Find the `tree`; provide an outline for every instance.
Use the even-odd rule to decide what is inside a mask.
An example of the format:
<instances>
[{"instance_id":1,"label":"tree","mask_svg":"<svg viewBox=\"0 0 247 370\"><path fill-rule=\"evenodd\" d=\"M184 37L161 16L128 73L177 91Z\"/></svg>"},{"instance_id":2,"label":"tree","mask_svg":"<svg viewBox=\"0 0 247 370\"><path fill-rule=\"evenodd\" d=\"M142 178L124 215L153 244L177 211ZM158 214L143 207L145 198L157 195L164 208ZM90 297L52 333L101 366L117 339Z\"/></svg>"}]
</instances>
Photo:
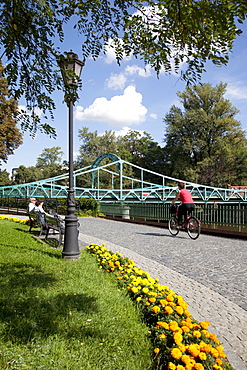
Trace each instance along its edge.
<instances>
[{"instance_id":1,"label":"tree","mask_svg":"<svg viewBox=\"0 0 247 370\"><path fill-rule=\"evenodd\" d=\"M37 181L42 179L42 174L40 170L36 167L35 166L25 167L23 164L16 169L16 173L14 183L17 184L22 184Z\"/></svg>"},{"instance_id":2,"label":"tree","mask_svg":"<svg viewBox=\"0 0 247 370\"><path fill-rule=\"evenodd\" d=\"M55 146L51 148L44 148L42 152L38 157L36 163L36 167L42 171L42 178L48 178L56 176L61 174L67 171L67 168L64 168L62 164L62 157L64 153L63 152L59 146Z\"/></svg>"},{"instance_id":3,"label":"tree","mask_svg":"<svg viewBox=\"0 0 247 370\"><path fill-rule=\"evenodd\" d=\"M7 162L8 156L14 153L14 150L18 148L22 143L22 135L20 131L16 126L16 121L15 119L18 109L17 101L12 98L9 98L10 92L9 94L7 79L3 77L4 70L0 59L0 161Z\"/></svg>"},{"instance_id":4,"label":"tree","mask_svg":"<svg viewBox=\"0 0 247 370\"><path fill-rule=\"evenodd\" d=\"M224 96L226 90L227 84L219 83L215 88L209 84L201 83L192 87L187 87L184 92L178 92L177 94L181 99L184 110L172 105L169 113L165 116L164 121L166 125L165 143L166 159L169 165L169 175L186 180L216 186L225 186L233 181L238 181L239 174L235 165L237 159L243 164L246 159L247 143L245 133L241 128L241 123L234 118L238 111Z\"/></svg>"},{"instance_id":5,"label":"tree","mask_svg":"<svg viewBox=\"0 0 247 370\"><path fill-rule=\"evenodd\" d=\"M0 186L5 186L10 185L11 182L9 177L9 173L5 170L1 171L3 170L0 170Z\"/></svg>"},{"instance_id":6,"label":"tree","mask_svg":"<svg viewBox=\"0 0 247 370\"><path fill-rule=\"evenodd\" d=\"M43 151L37 159L36 164L37 167L41 167L48 166L57 165L61 164L62 160L63 152L59 146L54 146L56 147L48 148L44 148Z\"/></svg>"},{"instance_id":7,"label":"tree","mask_svg":"<svg viewBox=\"0 0 247 370\"><path fill-rule=\"evenodd\" d=\"M64 33L63 27L69 21L81 36L83 58L93 57L95 59L109 46L115 48L117 60L119 64L125 55L133 55L140 58L146 64L150 64L159 75L161 69L168 73L173 70L178 71L182 61L186 66L181 77L188 81L195 81L204 70L205 61L210 60L217 65L226 64L236 36L241 33L240 27L247 15L247 2L242 0L215 1L207 0L181 0L175 1L165 0L161 1L147 0L122 1L96 0L87 1L47 0L40 1L32 0L3 0L0 4L1 21L0 26L0 45L2 53L6 60L6 72L15 100L24 95L30 115L20 114L23 129L30 129L32 133L38 128L52 135L56 134L48 123L41 124L39 118L35 112L35 108L40 108L44 114L48 113L53 117L54 104L51 95L54 90L63 88L61 77L56 68L57 61L60 57L59 44L63 41Z\"/></svg>"},{"instance_id":8,"label":"tree","mask_svg":"<svg viewBox=\"0 0 247 370\"><path fill-rule=\"evenodd\" d=\"M144 168L154 171L160 172L161 166L158 170L158 160L161 165L161 161L160 159L162 151L158 143L154 142L150 135L145 132L142 135L139 131L130 130L125 136L116 136L115 131L106 131L103 135L99 135L97 131L93 132L89 132L88 128L84 127L79 132L79 136L82 142L80 149L80 154L75 165L76 168L83 168L92 164L101 154L108 153L112 153L118 155L121 159ZM122 169L125 176L135 177L140 178L140 171L134 169L129 166ZM101 183L103 183L105 187L112 187L111 176L104 174L101 178ZM84 176L79 181L81 186L91 187L91 176ZM152 174L148 177L146 176L145 181L152 181ZM101 165L109 163L109 159L105 158ZM124 186L128 186L128 182L125 178L124 182ZM112 168L113 172L118 170Z\"/></svg>"}]
</instances>

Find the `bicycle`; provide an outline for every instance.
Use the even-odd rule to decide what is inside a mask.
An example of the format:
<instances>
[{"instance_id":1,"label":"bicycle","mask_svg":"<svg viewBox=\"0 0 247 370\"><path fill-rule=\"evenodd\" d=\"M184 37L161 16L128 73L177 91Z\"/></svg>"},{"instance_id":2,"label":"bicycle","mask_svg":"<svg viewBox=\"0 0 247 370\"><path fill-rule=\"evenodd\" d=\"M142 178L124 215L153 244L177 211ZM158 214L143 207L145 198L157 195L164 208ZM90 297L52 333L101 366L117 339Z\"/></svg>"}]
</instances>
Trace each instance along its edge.
<instances>
[{"instance_id":1,"label":"bicycle","mask_svg":"<svg viewBox=\"0 0 247 370\"><path fill-rule=\"evenodd\" d=\"M180 230L186 231L191 239L195 240L199 237L201 229L201 225L200 221L196 217L192 216L188 213L186 214L185 219L181 227L178 223L178 206L174 206L176 207L175 214L171 216L168 222L168 228L170 233L174 236L178 234Z\"/></svg>"}]
</instances>

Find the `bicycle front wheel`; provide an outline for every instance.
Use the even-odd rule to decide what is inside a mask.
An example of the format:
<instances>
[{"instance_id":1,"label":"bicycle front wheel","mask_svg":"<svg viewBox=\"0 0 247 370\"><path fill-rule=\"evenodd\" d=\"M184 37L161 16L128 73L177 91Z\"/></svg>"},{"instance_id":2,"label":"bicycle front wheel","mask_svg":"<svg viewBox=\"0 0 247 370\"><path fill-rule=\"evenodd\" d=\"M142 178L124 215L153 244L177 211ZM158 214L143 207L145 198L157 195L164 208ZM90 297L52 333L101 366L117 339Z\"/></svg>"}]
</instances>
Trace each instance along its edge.
<instances>
[{"instance_id":1,"label":"bicycle front wheel","mask_svg":"<svg viewBox=\"0 0 247 370\"><path fill-rule=\"evenodd\" d=\"M193 216L189 218L187 226L187 231L190 238L195 240L196 239L199 237L201 229L200 221L199 221L194 217Z\"/></svg>"},{"instance_id":2,"label":"bicycle front wheel","mask_svg":"<svg viewBox=\"0 0 247 370\"><path fill-rule=\"evenodd\" d=\"M174 236L176 236L178 234L179 230L178 225L178 221L176 217L173 216L169 219L168 224L168 228L170 233Z\"/></svg>"}]
</instances>

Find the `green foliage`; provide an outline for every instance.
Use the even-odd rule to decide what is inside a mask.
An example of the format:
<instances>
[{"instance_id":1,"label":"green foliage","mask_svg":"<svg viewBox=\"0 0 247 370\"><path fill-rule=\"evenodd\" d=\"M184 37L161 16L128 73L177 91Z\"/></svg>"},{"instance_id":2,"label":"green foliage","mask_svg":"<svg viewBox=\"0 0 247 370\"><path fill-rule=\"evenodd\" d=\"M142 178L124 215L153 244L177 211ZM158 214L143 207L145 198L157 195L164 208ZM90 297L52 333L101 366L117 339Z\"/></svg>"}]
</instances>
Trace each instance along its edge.
<instances>
[{"instance_id":1,"label":"green foliage","mask_svg":"<svg viewBox=\"0 0 247 370\"><path fill-rule=\"evenodd\" d=\"M37 369L67 369L100 370L111 369L148 370L151 366L152 349L148 336L148 330L145 324L141 322L138 311L133 305L124 292L117 288L115 281L109 276L105 276L97 266L94 258L84 251L81 252L81 259L75 262L69 262L61 258L61 251L55 250L36 240L28 232L28 226L0 220L0 253L1 257L0 290L0 300L1 304L0 317L0 368L5 370L26 368Z\"/></svg>"},{"instance_id":2,"label":"green foliage","mask_svg":"<svg viewBox=\"0 0 247 370\"><path fill-rule=\"evenodd\" d=\"M191 87L187 87L183 93L179 92L177 94L181 99L184 110L172 105L169 113L165 116L164 121L166 123L165 148L166 160L169 165L170 170L169 175L186 180L209 185L226 187L231 182L237 183L243 181L243 176L240 175L240 166L246 174L246 157L247 145L246 134L241 128L241 123L234 118L238 111L224 96L226 89L226 84L221 83L214 87L209 84L202 83ZM235 164L239 158L241 164L237 169Z\"/></svg>"},{"instance_id":3,"label":"green foliage","mask_svg":"<svg viewBox=\"0 0 247 370\"><path fill-rule=\"evenodd\" d=\"M204 70L206 61L210 60L217 65L226 64L236 36L241 33L241 23L246 19L247 5L244 0L214 1L207 0L191 1L176 1L165 0L157 2L152 0L142 0L128 1L117 0L113 2L106 0L101 1L95 0L90 1L45 0L41 1L31 0L5 0L0 3L1 22L0 27L0 47L3 55L6 60L6 74L15 99L20 99L23 95L26 100L28 113L22 112L18 115L24 130L29 129L33 135L37 129L54 136L55 132L48 122L42 124L34 108L40 108L47 121L49 114L52 119L55 105L51 97L53 91L57 89L64 89L60 74L55 66L61 54L55 40L58 44L64 40L63 26L70 20L72 27L81 35L83 59L91 57L95 59L110 46L115 50L118 63L127 55L133 55L140 58L145 64L149 64L158 74L162 68L166 73L179 70L181 63L185 64L185 69L182 73L182 78L189 82L194 82Z\"/></svg>"},{"instance_id":4,"label":"green foliage","mask_svg":"<svg viewBox=\"0 0 247 370\"><path fill-rule=\"evenodd\" d=\"M5 186L10 185L11 182L9 178L9 173L5 170L1 171L3 170L0 170L0 186Z\"/></svg>"},{"instance_id":5,"label":"green foliage","mask_svg":"<svg viewBox=\"0 0 247 370\"><path fill-rule=\"evenodd\" d=\"M0 60L0 161L7 162L8 156L14 154L14 150L18 148L22 143L22 135L20 131L16 126L16 118L18 111L18 104L16 100L10 97L10 92L8 86L8 82L6 78L4 78L4 69L2 65L1 58Z\"/></svg>"},{"instance_id":6,"label":"green foliage","mask_svg":"<svg viewBox=\"0 0 247 370\"><path fill-rule=\"evenodd\" d=\"M84 127L79 132L79 136L82 142L80 149L80 153L75 164L75 168L83 168L90 165L101 155L105 153L113 153L117 155L122 159L135 165L154 171L161 172L164 166L163 157L164 159L163 149L152 138L147 132L141 133L130 129L125 136L118 136L112 131L106 131L103 135L99 135L97 131L93 132L89 132L88 128ZM114 176L114 172L116 172L116 176L114 179L114 186L119 186L119 179L117 175L118 171L116 167L112 167L111 169L113 173L111 174L101 171L100 176L100 180L101 188L112 188L112 176ZM92 181L92 175L90 174L78 177L77 185L84 187L91 187ZM140 178L140 170L125 166L122 173L126 176ZM123 179L123 184L125 187L132 186L131 180ZM109 163L109 159L105 158L100 165L103 165ZM150 177L145 179L145 181L152 181L152 174ZM96 185L98 180L98 175L96 172L95 181Z\"/></svg>"}]
</instances>

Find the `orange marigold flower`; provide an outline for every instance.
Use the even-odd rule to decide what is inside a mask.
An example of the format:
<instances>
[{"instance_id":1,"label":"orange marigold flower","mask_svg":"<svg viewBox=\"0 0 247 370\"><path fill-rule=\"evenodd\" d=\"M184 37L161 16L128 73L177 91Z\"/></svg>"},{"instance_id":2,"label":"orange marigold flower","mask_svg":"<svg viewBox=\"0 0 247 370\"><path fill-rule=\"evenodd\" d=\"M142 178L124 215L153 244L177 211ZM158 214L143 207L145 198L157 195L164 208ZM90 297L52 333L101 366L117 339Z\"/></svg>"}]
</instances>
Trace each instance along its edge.
<instances>
[{"instance_id":1,"label":"orange marigold flower","mask_svg":"<svg viewBox=\"0 0 247 370\"><path fill-rule=\"evenodd\" d=\"M166 300L170 302L174 301L174 298L171 294L167 296L166 299Z\"/></svg>"},{"instance_id":2,"label":"orange marigold flower","mask_svg":"<svg viewBox=\"0 0 247 370\"><path fill-rule=\"evenodd\" d=\"M197 337L195 338L200 338L201 336L201 335L200 331L196 330L193 331L193 336Z\"/></svg>"},{"instance_id":3,"label":"orange marigold flower","mask_svg":"<svg viewBox=\"0 0 247 370\"><path fill-rule=\"evenodd\" d=\"M160 302L160 303L162 306L166 306L167 305L167 301L165 299L161 299Z\"/></svg>"},{"instance_id":4,"label":"orange marigold flower","mask_svg":"<svg viewBox=\"0 0 247 370\"><path fill-rule=\"evenodd\" d=\"M156 302L156 298L155 297L151 297L150 299L149 297L149 301L152 303Z\"/></svg>"},{"instance_id":5,"label":"orange marigold flower","mask_svg":"<svg viewBox=\"0 0 247 370\"><path fill-rule=\"evenodd\" d=\"M176 370L185 370L185 367L182 365L177 365Z\"/></svg>"},{"instance_id":6,"label":"orange marigold flower","mask_svg":"<svg viewBox=\"0 0 247 370\"><path fill-rule=\"evenodd\" d=\"M159 313L160 311L160 307L158 306L153 306L151 310L155 313Z\"/></svg>"},{"instance_id":7,"label":"orange marigold flower","mask_svg":"<svg viewBox=\"0 0 247 370\"><path fill-rule=\"evenodd\" d=\"M207 357L206 353L202 352L200 352L199 355L200 360L204 361L208 358Z\"/></svg>"},{"instance_id":8,"label":"orange marigold flower","mask_svg":"<svg viewBox=\"0 0 247 370\"><path fill-rule=\"evenodd\" d=\"M169 362L168 366L169 370L176 370L176 365L171 362Z\"/></svg>"},{"instance_id":9,"label":"orange marigold flower","mask_svg":"<svg viewBox=\"0 0 247 370\"><path fill-rule=\"evenodd\" d=\"M191 359L189 355L183 355L181 358L182 362L186 363L184 364L189 364L191 360Z\"/></svg>"},{"instance_id":10,"label":"orange marigold flower","mask_svg":"<svg viewBox=\"0 0 247 370\"><path fill-rule=\"evenodd\" d=\"M161 339L165 339L166 337L167 336L163 333L159 335L158 338Z\"/></svg>"},{"instance_id":11,"label":"orange marigold flower","mask_svg":"<svg viewBox=\"0 0 247 370\"><path fill-rule=\"evenodd\" d=\"M183 332L188 333L190 330L188 326L182 326L182 328L181 328Z\"/></svg>"},{"instance_id":12,"label":"orange marigold flower","mask_svg":"<svg viewBox=\"0 0 247 370\"><path fill-rule=\"evenodd\" d=\"M174 334L174 340L176 344L180 344L183 340L183 338L181 334L177 332L177 333Z\"/></svg>"},{"instance_id":13,"label":"orange marigold flower","mask_svg":"<svg viewBox=\"0 0 247 370\"><path fill-rule=\"evenodd\" d=\"M184 345L180 343L178 346L178 347L181 352L185 352L186 348L185 345Z\"/></svg>"},{"instance_id":14,"label":"orange marigold flower","mask_svg":"<svg viewBox=\"0 0 247 370\"><path fill-rule=\"evenodd\" d=\"M204 366L202 364L198 363L194 364L194 369L197 370L204 370Z\"/></svg>"},{"instance_id":15,"label":"orange marigold flower","mask_svg":"<svg viewBox=\"0 0 247 370\"><path fill-rule=\"evenodd\" d=\"M166 306L164 309L164 311L168 314L172 314L174 312L172 308L170 306Z\"/></svg>"},{"instance_id":16,"label":"orange marigold flower","mask_svg":"<svg viewBox=\"0 0 247 370\"><path fill-rule=\"evenodd\" d=\"M155 348L154 351L154 353L158 354L160 351L160 349L159 348Z\"/></svg>"},{"instance_id":17,"label":"orange marigold flower","mask_svg":"<svg viewBox=\"0 0 247 370\"><path fill-rule=\"evenodd\" d=\"M182 352L177 348L173 348L171 351L171 356L176 359L177 359L181 358L182 354Z\"/></svg>"},{"instance_id":18,"label":"orange marigold flower","mask_svg":"<svg viewBox=\"0 0 247 370\"><path fill-rule=\"evenodd\" d=\"M200 321L200 325L202 329L207 329L210 325L211 324L207 321Z\"/></svg>"},{"instance_id":19,"label":"orange marigold flower","mask_svg":"<svg viewBox=\"0 0 247 370\"><path fill-rule=\"evenodd\" d=\"M223 361L221 359L217 358L216 361L216 362L218 365L222 365Z\"/></svg>"},{"instance_id":20,"label":"orange marigold flower","mask_svg":"<svg viewBox=\"0 0 247 370\"><path fill-rule=\"evenodd\" d=\"M184 309L180 306L176 306L175 308L176 312L180 315L183 315L184 311Z\"/></svg>"},{"instance_id":21,"label":"orange marigold flower","mask_svg":"<svg viewBox=\"0 0 247 370\"><path fill-rule=\"evenodd\" d=\"M158 325L162 327L167 330L169 329L169 325L165 322L157 322L157 326Z\"/></svg>"},{"instance_id":22,"label":"orange marigold flower","mask_svg":"<svg viewBox=\"0 0 247 370\"><path fill-rule=\"evenodd\" d=\"M172 331L177 331L179 327L178 328L178 323L175 321L171 321L169 324L169 329Z\"/></svg>"}]
</instances>

